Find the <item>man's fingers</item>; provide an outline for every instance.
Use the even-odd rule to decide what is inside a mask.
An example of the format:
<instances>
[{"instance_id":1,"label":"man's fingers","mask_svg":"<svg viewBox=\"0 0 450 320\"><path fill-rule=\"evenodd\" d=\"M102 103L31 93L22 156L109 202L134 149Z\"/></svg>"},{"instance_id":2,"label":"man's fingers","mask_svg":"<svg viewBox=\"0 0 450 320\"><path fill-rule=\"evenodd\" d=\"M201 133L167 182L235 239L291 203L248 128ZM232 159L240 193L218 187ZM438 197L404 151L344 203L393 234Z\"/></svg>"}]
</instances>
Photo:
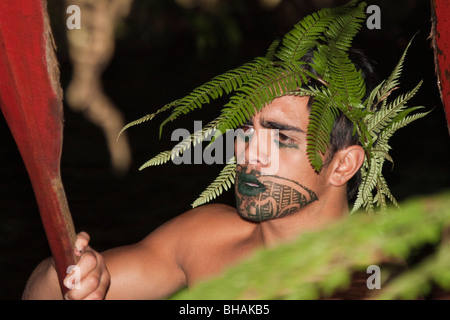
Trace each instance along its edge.
<instances>
[{"instance_id":1,"label":"man's fingers","mask_svg":"<svg viewBox=\"0 0 450 320\"><path fill-rule=\"evenodd\" d=\"M76 266L68 270L68 274L64 280L64 284L67 288L71 289L75 286L79 286L81 279L85 278L89 274L96 268L98 263L95 254L91 251L86 251L80 259Z\"/></svg>"},{"instance_id":2,"label":"man's fingers","mask_svg":"<svg viewBox=\"0 0 450 320\"><path fill-rule=\"evenodd\" d=\"M89 275L83 279L81 281L78 288L76 287L70 290L66 295L66 299L73 300L79 300L84 299L89 295L95 292L98 288L101 282L101 275L97 274L91 274Z\"/></svg>"},{"instance_id":3,"label":"man's fingers","mask_svg":"<svg viewBox=\"0 0 450 320\"><path fill-rule=\"evenodd\" d=\"M90 239L90 235L85 232L81 232L77 234L77 236L74 247L74 252L77 256L81 256L85 251L88 246Z\"/></svg>"},{"instance_id":4,"label":"man's fingers","mask_svg":"<svg viewBox=\"0 0 450 320\"><path fill-rule=\"evenodd\" d=\"M89 245L90 237L86 232L79 232L74 245L74 252L77 256L81 257L76 266L69 270L64 282L65 286L70 289L66 294L64 298L68 300L74 300L87 299L91 300L96 299L103 299L110 284L110 276L105 264L102 256L91 249Z\"/></svg>"},{"instance_id":5,"label":"man's fingers","mask_svg":"<svg viewBox=\"0 0 450 320\"><path fill-rule=\"evenodd\" d=\"M91 251L87 251L82 257L76 267L79 268L75 271L79 273L77 277L71 274L66 277L64 284L71 289L64 298L68 300L93 299L103 299L109 286L110 276L105 267L101 267L103 264L103 260L101 256L97 256Z\"/></svg>"},{"instance_id":6,"label":"man's fingers","mask_svg":"<svg viewBox=\"0 0 450 320\"><path fill-rule=\"evenodd\" d=\"M100 281L96 289L96 290L89 294L83 299L85 300L101 300L105 298L107 290L108 290L110 282L110 277L109 273L103 273L100 279Z\"/></svg>"}]
</instances>

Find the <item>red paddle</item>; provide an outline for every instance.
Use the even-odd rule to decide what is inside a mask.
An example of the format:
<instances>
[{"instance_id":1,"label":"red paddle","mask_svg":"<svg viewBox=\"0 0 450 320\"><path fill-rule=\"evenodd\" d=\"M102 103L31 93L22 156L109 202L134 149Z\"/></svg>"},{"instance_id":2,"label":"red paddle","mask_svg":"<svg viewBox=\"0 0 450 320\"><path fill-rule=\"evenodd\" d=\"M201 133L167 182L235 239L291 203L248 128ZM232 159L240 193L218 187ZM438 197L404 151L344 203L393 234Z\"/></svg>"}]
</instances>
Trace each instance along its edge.
<instances>
[{"instance_id":1,"label":"red paddle","mask_svg":"<svg viewBox=\"0 0 450 320\"><path fill-rule=\"evenodd\" d=\"M431 0L431 12L432 28L431 32L433 48L434 48L435 58L436 73L438 80L438 85L440 92L446 115L447 124L450 132L450 18L450 8L448 0Z\"/></svg>"},{"instance_id":2,"label":"red paddle","mask_svg":"<svg viewBox=\"0 0 450 320\"><path fill-rule=\"evenodd\" d=\"M52 43L52 36L46 9L46 0L0 0L0 107L17 145L28 172L36 198L40 214L54 261L63 294L68 290L61 284L66 275L67 267L76 263L77 259L73 252L75 233L60 174L60 163L62 144L62 124L63 120L62 99L62 92L59 81L59 70Z\"/></svg>"}]
</instances>

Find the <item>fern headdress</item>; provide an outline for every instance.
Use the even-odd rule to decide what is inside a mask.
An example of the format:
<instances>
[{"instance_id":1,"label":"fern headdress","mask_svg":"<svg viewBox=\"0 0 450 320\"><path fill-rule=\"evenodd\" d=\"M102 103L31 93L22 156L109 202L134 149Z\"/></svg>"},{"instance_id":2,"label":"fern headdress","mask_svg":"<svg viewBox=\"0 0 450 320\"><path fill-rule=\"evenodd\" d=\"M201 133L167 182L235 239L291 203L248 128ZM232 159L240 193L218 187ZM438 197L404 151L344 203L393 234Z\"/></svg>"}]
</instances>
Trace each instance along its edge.
<instances>
[{"instance_id":1,"label":"fern headdress","mask_svg":"<svg viewBox=\"0 0 450 320\"><path fill-rule=\"evenodd\" d=\"M397 205L382 174L382 170L385 160L393 161L389 155L390 148L388 141L395 131L424 116L428 112L410 114L421 107L408 107L407 103L415 94L421 85L422 81L412 90L389 102L388 98L398 85L403 63L409 44L390 76L373 89L370 94L366 96L366 85L360 71L350 59L349 54L353 39L360 29L366 17L365 12L366 4L354 0L343 6L334 8L326 8L307 16L295 25L291 31L285 35L281 42L277 40L270 46L266 55L216 77L195 89L184 97L165 105L158 110L126 125L122 132L130 127L150 120L160 113L171 110L170 115L160 124L160 136L164 126L168 123L225 95L229 95L229 100L222 108L219 116L175 146L172 150L161 152L141 166L140 170L150 166L163 164L179 156L190 147L200 143L213 136L241 126L257 112L276 98L287 95L311 96L313 99L307 131L307 154L311 164L316 171L320 171L323 165L322 158L328 148L334 123L341 112L354 124L354 134L358 135L360 144L365 149L365 160L360 170L362 179L352 211L354 212L362 207L371 212L377 207L386 208L386 197ZM218 176L197 199L192 205L194 207L211 201L234 184L236 160L231 158ZM313 51L311 62L305 62L304 56ZM311 85L311 78L321 86Z\"/></svg>"}]
</instances>

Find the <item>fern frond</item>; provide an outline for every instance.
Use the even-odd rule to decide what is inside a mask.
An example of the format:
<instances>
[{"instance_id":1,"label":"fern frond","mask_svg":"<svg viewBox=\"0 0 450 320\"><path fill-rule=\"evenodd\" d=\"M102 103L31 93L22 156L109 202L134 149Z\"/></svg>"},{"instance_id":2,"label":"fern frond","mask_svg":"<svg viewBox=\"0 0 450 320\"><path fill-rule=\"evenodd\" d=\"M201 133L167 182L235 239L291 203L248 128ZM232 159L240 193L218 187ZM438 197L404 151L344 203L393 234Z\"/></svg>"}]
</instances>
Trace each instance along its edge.
<instances>
[{"instance_id":1,"label":"fern frond","mask_svg":"<svg viewBox=\"0 0 450 320\"><path fill-rule=\"evenodd\" d=\"M311 107L310 115L307 130L307 155L314 169L319 172L322 167L323 163L321 155L325 153L330 141L330 136L333 126L338 114L338 110L332 97L325 94L321 93L316 95L314 101ZM330 93L326 91L326 93Z\"/></svg>"},{"instance_id":2,"label":"fern frond","mask_svg":"<svg viewBox=\"0 0 450 320\"><path fill-rule=\"evenodd\" d=\"M334 11L329 8L325 8L306 17L296 25L294 27L289 33L284 36L281 49L274 55L279 59L284 61L297 60L304 56L305 53L312 48L317 45L317 39L325 30L333 20L334 15Z\"/></svg>"},{"instance_id":3,"label":"fern frond","mask_svg":"<svg viewBox=\"0 0 450 320\"><path fill-rule=\"evenodd\" d=\"M365 18L364 8L366 5L364 2L359 5L354 7L345 8L343 12L336 14L331 25L325 31L323 37L324 43L317 46L317 51L315 52L313 62L315 70L328 82L327 79L330 74L327 70L329 67L329 60L335 56L347 52L351 46L354 37L361 28L361 25Z\"/></svg>"},{"instance_id":4,"label":"fern frond","mask_svg":"<svg viewBox=\"0 0 450 320\"><path fill-rule=\"evenodd\" d=\"M376 148L371 148L372 154L370 154L370 164L367 156L361 169L362 181L358 191L357 198L352 209L351 213L355 212L364 205L367 212L372 211L372 201L376 201L382 210L386 205L385 195L394 205L398 206L396 199L391 193L385 180L382 174L382 170L385 158L393 163L393 161L388 152L390 148L388 141L394 132L414 121L425 116L431 111L415 114L408 116L411 112L423 107L412 107L402 111L395 116L385 128L380 132L376 141ZM376 196L372 199L374 189L378 190Z\"/></svg>"},{"instance_id":5,"label":"fern frond","mask_svg":"<svg viewBox=\"0 0 450 320\"><path fill-rule=\"evenodd\" d=\"M382 167L375 156L369 159L365 158L363 167L361 168L362 182L360 186L358 191L357 198L351 212L352 213L356 212L360 208L364 205L366 211L370 213L373 211L373 191L377 184L377 176L379 176L381 172Z\"/></svg>"},{"instance_id":6,"label":"fern frond","mask_svg":"<svg viewBox=\"0 0 450 320\"><path fill-rule=\"evenodd\" d=\"M378 139L380 141L382 141L382 143L387 143L387 142L390 138L397 130L406 126L412 122L425 116L431 112L432 111L428 111L428 112L419 113L399 119L394 122L388 127L381 132Z\"/></svg>"},{"instance_id":7,"label":"fern frond","mask_svg":"<svg viewBox=\"0 0 450 320\"><path fill-rule=\"evenodd\" d=\"M354 5L349 6L343 7L343 11L337 14L333 22L327 30L326 30L324 35L331 48L343 51L347 51L352 45L353 38L354 38L361 28L366 16L365 11L366 3L362 1L359 5L355 5L358 2L354 2Z\"/></svg>"},{"instance_id":8,"label":"fern frond","mask_svg":"<svg viewBox=\"0 0 450 320\"><path fill-rule=\"evenodd\" d=\"M376 157L372 157L369 162L369 167L367 173L367 178L362 180L365 180L365 182L362 189L362 194L363 200L366 200L372 193L377 181L377 178L376 180L378 174L381 169L378 162Z\"/></svg>"},{"instance_id":9,"label":"fern frond","mask_svg":"<svg viewBox=\"0 0 450 320\"><path fill-rule=\"evenodd\" d=\"M216 132L216 126L219 119L215 119L203 127L203 128L186 137L180 142L171 150L162 152L145 163L138 169L141 170L147 167L152 166L160 165L165 163L179 156L192 145L195 147L195 145L201 143L208 138L214 133Z\"/></svg>"},{"instance_id":10,"label":"fern frond","mask_svg":"<svg viewBox=\"0 0 450 320\"><path fill-rule=\"evenodd\" d=\"M397 207L399 207L399 205L397 201L393 195L392 194L390 190L384 177L380 175L379 180L379 184L383 191L383 194L387 196L390 201Z\"/></svg>"},{"instance_id":11,"label":"fern frond","mask_svg":"<svg viewBox=\"0 0 450 320\"><path fill-rule=\"evenodd\" d=\"M363 103L367 110L372 111L372 112L377 109L373 107L372 107L375 103L375 101L380 92L382 87L383 87L386 80L384 80L376 86L370 93L367 99Z\"/></svg>"},{"instance_id":12,"label":"fern frond","mask_svg":"<svg viewBox=\"0 0 450 320\"><path fill-rule=\"evenodd\" d=\"M213 134L216 130L217 124L220 118L218 118L205 125L202 129L197 131L185 138L175 146L172 150L172 160L177 157L181 154L192 145L195 147L196 145L201 143Z\"/></svg>"},{"instance_id":13,"label":"fern frond","mask_svg":"<svg viewBox=\"0 0 450 320\"><path fill-rule=\"evenodd\" d=\"M279 46L280 42L280 40L276 39L278 40L273 41L269 47L265 56L266 59L273 61L275 57L275 54Z\"/></svg>"},{"instance_id":14,"label":"fern frond","mask_svg":"<svg viewBox=\"0 0 450 320\"><path fill-rule=\"evenodd\" d=\"M330 74L329 79L324 80L331 82L330 88L339 94L336 98L349 108L358 104L359 104L365 95L366 88L365 87L365 82L361 74L361 71L358 71L346 53L342 52L329 59L329 64Z\"/></svg>"},{"instance_id":15,"label":"fern frond","mask_svg":"<svg viewBox=\"0 0 450 320\"><path fill-rule=\"evenodd\" d=\"M155 166L163 164L171 160L171 150L167 150L169 151L165 151L161 152L157 155L143 164L139 169L140 170L142 170L147 167L151 166Z\"/></svg>"},{"instance_id":16,"label":"fern frond","mask_svg":"<svg viewBox=\"0 0 450 320\"><path fill-rule=\"evenodd\" d=\"M200 195L193 203L192 206L194 208L201 205L206 203L214 199L221 194L224 190L228 190L234 182L235 176L236 163L236 159L237 158L233 157L221 171L218 176Z\"/></svg>"},{"instance_id":17,"label":"fern frond","mask_svg":"<svg viewBox=\"0 0 450 320\"><path fill-rule=\"evenodd\" d=\"M193 90L190 94L179 100L179 105L173 111L168 118L164 120L160 126L160 136L164 126L169 122L175 120L179 115L189 113L195 109L200 108L205 104L209 104L211 99L215 100L216 99L223 96L224 93L228 94L235 91L255 75L272 65L272 61L266 58L258 57L253 61L242 66L215 77L211 80Z\"/></svg>"},{"instance_id":18,"label":"fern frond","mask_svg":"<svg viewBox=\"0 0 450 320\"><path fill-rule=\"evenodd\" d=\"M118 140L123 132L129 128L151 120L158 114L168 110L175 107L179 104L179 100L175 100L159 109L155 112L151 114L148 114L140 118L129 123L122 128L118 135L116 140Z\"/></svg>"},{"instance_id":19,"label":"fern frond","mask_svg":"<svg viewBox=\"0 0 450 320\"><path fill-rule=\"evenodd\" d=\"M377 93L377 100L381 102L382 98L388 96L391 91L399 85L399 81L398 80L400 76L403 69L403 64L408 50L414 38L414 35L413 37L409 42L404 51L399 61L390 75L383 83L383 84L379 89ZM377 108L375 104L373 108Z\"/></svg>"},{"instance_id":20,"label":"fern frond","mask_svg":"<svg viewBox=\"0 0 450 320\"><path fill-rule=\"evenodd\" d=\"M311 49L318 45L319 41L323 40L323 34L327 32L330 29L334 30L336 19L349 13L355 8L357 1L351 1L347 4L340 7L322 9L305 17L295 25L291 31L285 35L282 41L282 46L275 56L279 59L284 61L299 60Z\"/></svg>"},{"instance_id":21,"label":"fern frond","mask_svg":"<svg viewBox=\"0 0 450 320\"><path fill-rule=\"evenodd\" d=\"M365 17L364 7L366 3L361 4L337 16L333 23L326 31L324 35L326 42L317 46L317 50L314 54L313 61L313 67L329 86L335 95L335 99L340 102L349 107L360 103L365 94L365 83L360 73L350 59L347 52L351 46L354 37L360 29Z\"/></svg>"},{"instance_id":22,"label":"fern frond","mask_svg":"<svg viewBox=\"0 0 450 320\"><path fill-rule=\"evenodd\" d=\"M224 105L217 127L219 131L224 132L230 129L234 129L242 125L248 119L254 115L258 111L278 97L285 95L298 89L307 82L306 73L308 72L298 67L304 63L299 62L289 63L278 62L278 68L269 68L258 74L253 76L245 85L238 89L236 94L231 97L228 103Z\"/></svg>"},{"instance_id":23,"label":"fern frond","mask_svg":"<svg viewBox=\"0 0 450 320\"><path fill-rule=\"evenodd\" d=\"M362 178L362 181L358 189L357 195L351 211L350 214L352 214L358 211L365 203L363 199L363 185L365 182L364 177L368 176L367 175L367 171L369 167L369 164L367 156L366 156L360 169L361 174Z\"/></svg>"},{"instance_id":24,"label":"fern frond","mask_svg":"<svg viewBox=\"0 0 450 320\"><path fill-rule=\"evenodd\" d=\"M372 132L377 134L390 124L391 121L402 111L406 108L406 104L417 92L424 81L420 81L416 87L412 90L398 97L392 102L388 104L386 108L384 108L377 112L372 116L370 118L367 125L367 129Z\"/></svg>"}]
</instances>

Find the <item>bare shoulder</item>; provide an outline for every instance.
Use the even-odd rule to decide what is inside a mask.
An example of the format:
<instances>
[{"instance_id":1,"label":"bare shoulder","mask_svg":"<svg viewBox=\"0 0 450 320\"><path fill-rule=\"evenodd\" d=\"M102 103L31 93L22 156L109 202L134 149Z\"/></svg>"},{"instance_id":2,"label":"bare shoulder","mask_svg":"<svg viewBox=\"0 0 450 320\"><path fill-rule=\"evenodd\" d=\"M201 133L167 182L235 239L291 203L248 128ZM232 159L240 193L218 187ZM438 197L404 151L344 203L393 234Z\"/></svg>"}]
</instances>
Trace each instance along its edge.
<instances>
[{"instance_id":1,"label":"bare shoulder","mask_svg":"<svg viewBox=\"0 0 450 320\"><path fill-rule=\"evenodd\" d=\"M158 299L167 296L180 288L221 271L225 267L248 253L257 244L252 236L255 230L255 225L240 218L235 209L229 206L220 204L209 204L188 211L174 218L160 226L141 241L133 245L111 250L106 255L107 264L114 282L111 286L107 298L128 297L137 298L141 297Z\"/></svg>"},{"instance_id":2,"label":"bare shoulder","mask_svg":"<svg viewBox=\"0 0 450 320\"><path fill-rule=\"evenodd\" d=\"M213 233L217 235L223 232L228 233L238 227L251 227L249 223L240 218L236 211L236 209L230 206L222 204L208 204L189 210L169 221L160 227L148 236L151 238L154 236L169 236L173 239L177 239L181 238L185 241L193 241L199 234L204 236L210 233Z\"/></svg>"},{"instance_id":3,"label":"bare shoulder","mask_svg":"<svg viewBox=\"0 0 450 320\"><path fill-rule=\"evenodd\" d=\"M234 207L222 204L209 204L192 209L178 216L160 227L149 235L144 241L144 245L155 243L163 244L166 252L171 252L178 262L184 266L189 265L194 265L202 261L202 257L209 260L213 252L219 254L225 255L225 252L229 252L229 255L239 255L240 249L245 250L258 244L258 239L255 237L257 225L241 218ZM182 268L186 271L185 267Z\"/></svg>"},{"instance_id":4,"label":"bare shoulder","mask_svg":"<svg viewBox=\"0 0 450 320\"><path fill-rule=\"evenodd\" d=\"M179 217L180 222L185 223L192 223L193 227L198 226L200 221L201 221L207 225L210 224L214 224L226 222L231 223L241 223L243 222L237 213L236 208L223 204L208 204L190 210L186 212Z\"/></svg>"},{"instance_id":5,"label":"bare shoulder","mask_svg":"<svg viewBox=\"0 0 450 320\"><path fill-rule=\"evenodd\" d=\"M165 233L159 239L170 237L171 247L175 258L186 277L186 282L188 286L200 280L219 272L231 264L244 257L261 243L256 235L257 225L241 218L233 207L221 204L209 204L188 211L162 226L157 232ZM150 237L159 235L153 233Z\"/></svg>"}]
</instances>

